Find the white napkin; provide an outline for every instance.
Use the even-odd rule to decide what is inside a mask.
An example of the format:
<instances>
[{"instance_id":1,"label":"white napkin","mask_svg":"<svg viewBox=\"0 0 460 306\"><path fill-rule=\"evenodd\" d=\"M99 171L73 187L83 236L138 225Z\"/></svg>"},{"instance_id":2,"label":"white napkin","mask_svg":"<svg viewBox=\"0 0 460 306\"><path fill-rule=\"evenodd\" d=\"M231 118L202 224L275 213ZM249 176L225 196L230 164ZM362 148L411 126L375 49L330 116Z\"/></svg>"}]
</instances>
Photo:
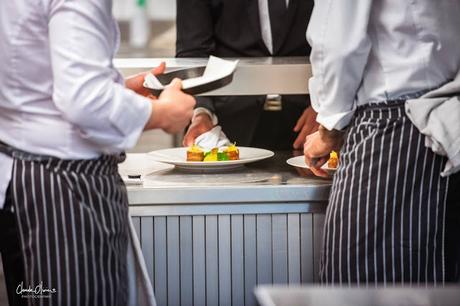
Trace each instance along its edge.
<instances>
[{"instance_id":1,"label":"white napkin","mask_svg":"<svg viewBox=\"0 0 460 306\"><path fill-rule=\"evenodd\" d=\"M460 126L458 123L460 116L460 72L458 72L456 78L438 89L432 91L417 99L406 101L406 113L411 121L425 137L425 146L431 148L433 152L443 156L447 156L448 160L441 176L446 177L460 171Z\"/></svg>"},{"instance_id":2,"label":"white napkin","mask_svg":"<svg viewBox=\"0 0 460 306\"><path fill-rule=\"evenodd\" d=\"M203 134L196 138L195 143L197 145L202 148L206 151L209 151L214 148L218 147L218 148L230 145L231 144L229 140L225 134L223 132L221 126L216 126L211 130Z\"/></svg>"},{"instance_id":3,"label":"white napkin","mask_svg":"<svg viewBox=\"0 0 460 306\"><path fill-rule=\"evenodd\" d=\"M418 128L421 133L425 135L425 146L432 149L433 153L448 157L444 170L440 175L446 177L460 171L460 126L457 121L460 117L460 101L459 97L447 98L422 98L406 101L406 113L414 125Z\"/></svg>"}]
</instances>

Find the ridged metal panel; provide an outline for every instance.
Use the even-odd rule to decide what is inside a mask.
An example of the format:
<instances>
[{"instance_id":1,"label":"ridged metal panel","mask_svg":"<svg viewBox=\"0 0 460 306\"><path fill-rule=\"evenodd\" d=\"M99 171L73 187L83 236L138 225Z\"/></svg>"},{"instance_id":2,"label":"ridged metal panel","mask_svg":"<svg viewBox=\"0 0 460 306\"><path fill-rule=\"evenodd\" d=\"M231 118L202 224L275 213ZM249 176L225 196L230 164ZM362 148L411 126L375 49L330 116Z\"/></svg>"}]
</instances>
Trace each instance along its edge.
<instances>
[{"instance_id":1,"label":"ridged metal panel","mask_svg":"<svg viewBox=\"0 0 460 306\"><path fill-rule=\"evenodd\" d=\"M193 218L193 287L194 305L206 305L206 251L205 220L205 216L197 216Z\"/></svg>"},{"instance_id":2,"label":"ridged metal panel","mask_svg":"<svg viewBox=\"0 0 460 306\"><path fill-rule=\"evenodd\" d=\"M319 282L319 274L320 260L323 238L323 231L325 219L325 214L314 214L313 217L313 235L314 253L313 255L314 259L313 263L314 273L314 282Z\"/></svg>"},{"instance_id":3,"label":"ridged metal panel","mask_svg":"<svg viewBox=\"0 0 460 306\"><path fill-rule=\"evenodd\" d=\"M166 217L158 217L153 219L151 218L141 219L141 229L143 228L142 224L153 222L153 228L154 256L153 260L154 264L154 274L153 281L156 298L159 305L167 305L167 268L168 264L167 243L167 236ZM142 231L143 241L152 241L152 239L148 239L149 235ZM145 248L143 244L141 248ZM151 262L151 259L147 260Z\"/></svg>"},{"instance_id":4,"label":"ridged metal panel","mask_svg":"<svg viewBox=\"0 0 460 306\"><path fill-rule=\"evenodd\" d=\"M198 306L208 305L252 306L257 304L253 294L254 287L259 284L296 284L302 282L312 282L314 278L313 262L317 253L313 248L313 243L319 233L314 233L314 228L319 231L320 218L315 222L312 214L289 213L283 214L174 216L133 217L134 225L139 235L147 266L154 287L158 305L163 306L193 305Z\"/></svg>"},{"instance_id":5,"label":"ridged metal panel","mask_svg":"<svg viewBox=\"0 0 460 306\"><path fill-rule=\"evenodd\" d=\"M168 305L173 306L177 306L181 305L179 291L180 293L180 262L179 221L179 217L171 216L167 218L167 256L168 260L167 271L167 280L163 280L168 283Z\"/></svg>"},{"instance_id":6,"label":"ridged metal panel","mask_svg":"<svg viewBox=\"0 0 460 306\"><path fill-rule=\"evenodd\" d=\"M192 236L193 232L192 223L192 216L181 216L180 219L180 280L181 287L180 288L181 305L186 306L193 305L193 245ZM158 304L161 305L166 305L164 304Z\"/></svg>"},{"instance_id":7,"label":"ridged metal panel","mask_svg":"<svg viewBox=\"0 0 460 306\"><path fill-rule=\"evenodd\" d=\"M312 215L302 214L300 217L300 227L301 253L301 283L310 283L314 281L313 263L314 259L314 246L312 242L313 237L313 219Z\"/></svg>"}]
</instances>

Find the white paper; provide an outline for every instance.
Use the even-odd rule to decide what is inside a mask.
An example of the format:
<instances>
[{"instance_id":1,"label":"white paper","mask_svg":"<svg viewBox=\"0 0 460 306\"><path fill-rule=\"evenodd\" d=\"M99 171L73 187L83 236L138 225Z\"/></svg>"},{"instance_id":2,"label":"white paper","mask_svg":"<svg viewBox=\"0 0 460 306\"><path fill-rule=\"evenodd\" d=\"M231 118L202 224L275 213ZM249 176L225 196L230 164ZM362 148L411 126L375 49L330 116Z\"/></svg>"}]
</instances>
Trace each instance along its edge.
<instances>
[{"instance_id":1,"label":"white paper","mask_svg":"<svg viewBox=\"0 0 460 306\"><path fill-rule=\"evenodd\" d=\"M234 61L225 60L214 56L210 56L205 70L202 76L194 78L187 79L182 81L183 89L187 89L213 82L226 77L230 75L235 71L239 61L238 60ZM156 90L163 90L167 85L163 85L153 74L149 73L145 78L144 87L149 88Z\"/></svg>"}]
</instances>

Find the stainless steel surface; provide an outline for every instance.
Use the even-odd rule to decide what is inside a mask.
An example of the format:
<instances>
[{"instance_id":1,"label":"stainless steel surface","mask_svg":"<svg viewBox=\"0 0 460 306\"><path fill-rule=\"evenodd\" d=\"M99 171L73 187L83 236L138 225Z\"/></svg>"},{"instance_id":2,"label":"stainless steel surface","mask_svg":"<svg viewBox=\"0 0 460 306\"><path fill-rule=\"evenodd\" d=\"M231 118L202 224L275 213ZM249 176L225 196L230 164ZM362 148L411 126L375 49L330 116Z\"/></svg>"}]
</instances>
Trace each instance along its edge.
<instances>
[{"instance_id":1,"label":"stainless steel surface","mask_svg":"<svg viewBox=\"0 0 460 306\"><path fill-rule=\"evenodd\" d=\"M460 287L432 288L420 287L422 288L367 288L314 287L310 286L289 288L280 286L271 287L265 286L257 288L256 293L258 300L262 306L288 306L292 305L301 306L404 306L458 306L460 303Z\"/></svg>"},{"instance_id":2,"label":"stainless steel surface","mask_svg":"<svg viewBox=\"0 0 460 306\"><path fill-rule=\"evenodd\" d=\"M286 160L292 156L292 152L276 152L274 158L248 165L244 168L235 172L202 175L203 179L209 182L204 184L199 175L174 169L145 178L144 186L134 186L128 187L129 202L133 209L137 206L149 206L156 205L166 207L171 204L180 205L198 204L213 209L207 204L220 205L229 203L241 205L255 203L265 204L276 203L283 203L287 205L273 208L275 210L292 209L292 206L302 206L301 211L308 208L313 212L324 211L329 195L332 180L315 178L312 174L307 177L301 176L294 168L286 164ZM226 175L232 178L231 183L224 182ZM248 177L257 178L252 182L248 181ZM241 183L234 179L241 175Z\"/></svg>"},{"instance_id":3,"label":"stainless steel surface","mask_svg":"<svg viewBox=\"0 0 460 306\"><path fill-rule=\"evenodd\" d=\"M308 80L311 75L311 69L308 58L304 57L266 58L241 58L232 83L218 90L202 94L207 96L252 95L281 94L308 94ZM126 76L152 69L165 60L168 70L188 68L206 65L208 59L196 58L182 58L178 59L174 58L118 58L114 60L115 66Z\"/></svg>"}]
</instances>

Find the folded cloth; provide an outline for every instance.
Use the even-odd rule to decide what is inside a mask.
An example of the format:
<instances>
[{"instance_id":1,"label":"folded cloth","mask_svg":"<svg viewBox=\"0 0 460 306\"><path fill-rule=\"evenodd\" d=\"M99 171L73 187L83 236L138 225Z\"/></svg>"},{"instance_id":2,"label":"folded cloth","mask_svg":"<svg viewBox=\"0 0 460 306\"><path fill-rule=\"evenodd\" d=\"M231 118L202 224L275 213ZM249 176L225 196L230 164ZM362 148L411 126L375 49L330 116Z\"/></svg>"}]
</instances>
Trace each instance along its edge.
<instances>
[{"instance_id":1,"label":"folded cloth","mask_svg":"<svg viewBox=\"0 0 460 306\"><path fill-rule=\"evenodd\" d=\"M460 171L460 71L454 80L437 89L430 92L417 99L407 100L405 105L406 113L410 120L425 137L425 146L430 148L437 154L448 157L448 160L441 176L446 177Z\"/></svg>"},{"instance_id":2,"label":"folded cloth","mask_svg":"<svg viewBox=\"0 0 460 306\"><path fill-rule=\"evenodd\" d=\"M230 145L231 144L229 140L225 134L223 132L221 126L216 126L211 130L203 134L196 138L195 143L198 146L202 148L207 151L208 151L214 148L219 147L218 148Z\"/></svg>"}]
</instances>

